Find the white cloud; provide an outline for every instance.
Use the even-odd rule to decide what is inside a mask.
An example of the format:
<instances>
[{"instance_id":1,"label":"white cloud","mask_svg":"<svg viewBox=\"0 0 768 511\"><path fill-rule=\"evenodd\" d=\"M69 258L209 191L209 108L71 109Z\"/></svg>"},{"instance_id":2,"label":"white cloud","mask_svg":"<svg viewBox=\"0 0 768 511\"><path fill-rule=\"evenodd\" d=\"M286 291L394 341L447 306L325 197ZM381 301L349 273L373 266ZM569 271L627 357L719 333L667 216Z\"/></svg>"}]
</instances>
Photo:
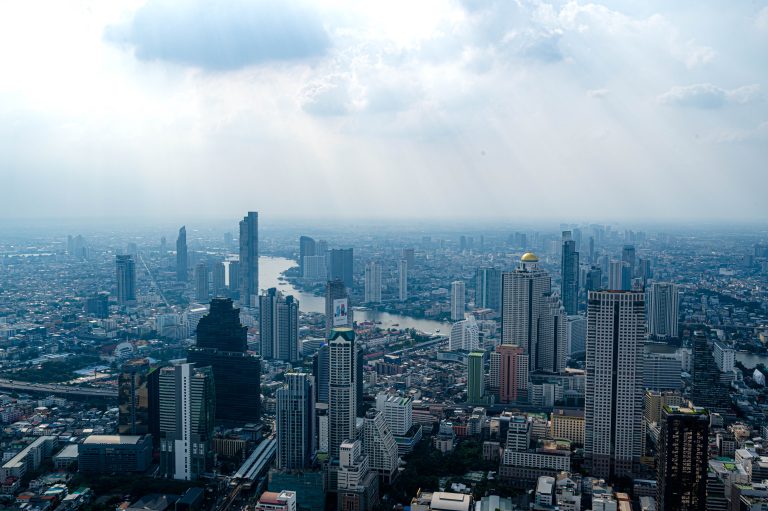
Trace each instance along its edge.
<instances>
[{"instance_id":1,"label":"white cloud","mask_svg":"<svg viewBox=\"0 0 768 511\"><path fill-rule=\"evenodd\" d=\"M755 101L760 98L760 86L755 84L741 87L731 90L726 90L709 83L684 86L676 86L658 97L661 104L710 109L719 108L729 104L745 104Z\"/></svg>"}]
</instances>

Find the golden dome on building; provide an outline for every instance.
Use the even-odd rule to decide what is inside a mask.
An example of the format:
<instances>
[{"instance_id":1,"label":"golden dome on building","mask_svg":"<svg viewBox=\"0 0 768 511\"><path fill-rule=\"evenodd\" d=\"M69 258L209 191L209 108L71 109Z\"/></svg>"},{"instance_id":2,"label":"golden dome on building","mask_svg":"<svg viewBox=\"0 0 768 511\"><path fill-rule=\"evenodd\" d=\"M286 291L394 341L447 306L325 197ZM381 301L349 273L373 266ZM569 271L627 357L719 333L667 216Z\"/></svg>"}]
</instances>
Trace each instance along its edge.
<instances>
[{"instance_id":1,"label":"golden dome on building","mask_svg":"<svg viewBox=\"0 0 768 511\"><path fill-rule=\"evenodd\" d=\"M539 262L539 258L533 253L529 252L522 255L520 260L524 263L532 263Z\"/></svg>"}]
</instances>

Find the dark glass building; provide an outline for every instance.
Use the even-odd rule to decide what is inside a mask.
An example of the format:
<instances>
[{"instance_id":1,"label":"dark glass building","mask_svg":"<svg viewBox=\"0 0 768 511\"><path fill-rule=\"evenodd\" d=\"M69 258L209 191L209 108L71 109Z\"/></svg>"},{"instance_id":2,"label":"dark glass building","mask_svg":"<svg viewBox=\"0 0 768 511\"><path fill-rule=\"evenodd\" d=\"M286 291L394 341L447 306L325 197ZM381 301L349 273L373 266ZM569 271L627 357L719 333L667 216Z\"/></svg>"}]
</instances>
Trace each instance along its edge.
<instances>
[{"instance_id":1,"label":"dark glass building","mask_svg":"<svg viewBox=\"0 0 768 511\"><path fill-rule=\"evenodd\" d=\"M346 249L331 249L329 255L329 280L333 281L337 279L341 280L347 288L352 288L353 284L353 248Z\"/></svg>"},{"instance_id":2,"label":"dark glass building","mask_svg":"<svg viewBox=\"0 0 768 511\"><path fill-rule=\"evenodd\" d=\"M179 230L178 237L176 243L176 272L178 281L186 282L188 277L188 253L187 248L186 229L183 225Z\"/></svg>"},{"instance_id":3,"label":"dark glass building","mask_svg":"<svg viewBox=\"0 0 768 511\"><path fill-rule=\"evenodd\" d=\"M148 359L136 359L126 363L118 377L118 402L119 406L118 433L122 435L142 435L151 434L156 445L159 438L159 417L158 413L159 387L159 370L151 367Z\"/></svg>"},{"instance_id":4,"label":"dark glass building","mask_svg":"<svg viewBox=\"0 0 768 511\"><path fill-rule=\"evenodd\" d=\"M576 250L576 242L572 238L571 231L563 231L562 236L561 271L561 293L563 305L567 315L574 315L578 313L579 268L579 254Z\"/></svg>"}]
</instances>

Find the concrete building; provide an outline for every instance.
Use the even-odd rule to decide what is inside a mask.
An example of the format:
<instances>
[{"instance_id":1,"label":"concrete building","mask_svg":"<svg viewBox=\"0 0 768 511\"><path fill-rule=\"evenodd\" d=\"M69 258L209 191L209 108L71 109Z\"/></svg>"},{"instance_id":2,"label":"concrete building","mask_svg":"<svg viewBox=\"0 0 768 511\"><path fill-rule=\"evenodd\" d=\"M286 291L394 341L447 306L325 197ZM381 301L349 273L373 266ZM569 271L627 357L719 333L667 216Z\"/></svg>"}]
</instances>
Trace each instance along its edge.
<instances>
[{"instance_id":1,"label":"concrete building","mask_svg":"<svg viewBox=\"0 0 768 511\"><path fill-rule=\"evenodd\" d=\"M357 381L358 377L357 365L358 361L354 331L349 328L334 328L328 342L329 348L329 454L332 459L339 457L339 446L347 440L356 438Z\"/></svg>"},{"instance_id":2,"label":"concrete building","mask_svg":"<svg viewBox=\"0 0 768 511\"><path fill-rule=\"evenodd\" d=\"M78 448L78 471L87 474L136 473L143 473L150 467L152 459L152 438L147 435L138 436L132 435L89 435Z\"/></svg>"},{"instance_id":3,"label":"concrete building","mask_svg":"<svg viewBox=\"0 0 768 511\"><path fill-rule=\"evenodd\" d=\"M314 378L309 374L297 372L287 372L284 377L285 385L276 391L276 419L277 441L276 467L281 470L303 470L311 466L316 449L315 421Z\"/></svg>"},{"instance_id":4,"label":"concrete building","mask_svg":"<svg viewBox=\"0 0 768 511\"><path fill-rule=\"evenodd\" d=\"M466 302L465 283L462 281L454 281L451 285L451 321L458 321L464 319L464 314L466 306Z\"/></svg>"},{"instance_id":5,"label":"concrete building","mask_svg":"<svg viewBox=\"0 0 768 511\"><path fill-rule=\"evenodd\" d=\"M398 297L400 301L406 301L408 298L408 272L409 264L407 259L401 259L398 266L398 276L399 280L398 293Z\"/></svg>"},{"instance_id":6,"label":"concrete building","mask_svg":"<svg viewBox=\"0 0 768 511\"><path fill-rule=\"evenodd\" d=\"M399 463L398 446L382 412L374 409L368 410L364 419L362 439L364 452L368 457L371 470L378 474L382 481L388 484L392 483L397 476Z\"/></svg>"},{"instance_id":7,"label":"concrete building","mask_svg":"<svg viewBox=\"0 0 768 511\"><path fill-rule=\"evenodd\" d=\"M452 325L449 341L449 350L454 351L462 350L463 351L472 351L480 348L480 331L479 326L474 317L469 316L465 319L457 322Z\"/></svg>"},{"instance_id":8,"label":"concrete building","mask_svg":"<svg viewBox=\"0 0 768 511\"><path fill-rule=\"evenodd\" d=\"M580 410L555 409L551 414L550 427L550 436L555 439L565 439L577 445L583 445L585 436L585 423L584 412Z\"/></svg>"},{"instance_id":9,"label":"concrete building","mask_svg":"<svg viewBox=\"0 0 768 511\"><path fill-rule=\"evenodd\" d=\"M507 403L524 402L528 400L528 362L529 358L522 347L513 345L504 344L497 346L496 351L499 355L499 399L501 403Z\"/></svg>"},{"instance_id":10,"label":"concrete building","mask_svg":"<svg viewBox=\"0 0 768 511\"><path fill-rule=\"evenodd\" d=\"M292 296L285 296L275 288L269 288L259 298L259 307L260 355L266 360L274 359L289 362L297 362L300 358L299 335L299 301Z\"/></svg>"},{"instance_id":11,"label":"concrete building","mask_svg":"<svg viewBox=\"0 0 768 511\"><path fill-rule=\"evenodd\" d=\"M375 261L370 261L365 265L364 288L364 303L381 303L382 281L382 269L380 264Z\"/></svg>"},{"instance_id":12,"label":"concrete building","mask_svg":"<svg viewBox=\"0 0 768 511\"><path fill-rule=\"evenodd\" d=\"M657 339L678 338L679 293L677 285L671 283L653 282L650 286L646 293L648 320L648 333L653 337Z\"/></svg>"}]
</instances>

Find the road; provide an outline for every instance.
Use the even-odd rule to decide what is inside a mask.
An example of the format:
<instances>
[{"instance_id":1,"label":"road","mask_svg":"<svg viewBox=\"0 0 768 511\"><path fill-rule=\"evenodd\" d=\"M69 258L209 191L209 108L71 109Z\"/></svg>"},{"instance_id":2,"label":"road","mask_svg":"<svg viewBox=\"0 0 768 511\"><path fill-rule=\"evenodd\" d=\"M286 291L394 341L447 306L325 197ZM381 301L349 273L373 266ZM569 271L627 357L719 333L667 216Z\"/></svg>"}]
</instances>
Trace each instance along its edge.
<instances>
[{"instance_id":1,"label":"road","mask_svg":"<svg viewBox=\"0 0 768 511\"><path fill-rule=\"evenodd\" d=\"M109 399L117 400L117 390L80 387L57 384L41 384L4 379L0 379L0 389L8 391L27 392L31 392L58 395L65 397L89 397Z\"/></svg>"}]
</instances>

